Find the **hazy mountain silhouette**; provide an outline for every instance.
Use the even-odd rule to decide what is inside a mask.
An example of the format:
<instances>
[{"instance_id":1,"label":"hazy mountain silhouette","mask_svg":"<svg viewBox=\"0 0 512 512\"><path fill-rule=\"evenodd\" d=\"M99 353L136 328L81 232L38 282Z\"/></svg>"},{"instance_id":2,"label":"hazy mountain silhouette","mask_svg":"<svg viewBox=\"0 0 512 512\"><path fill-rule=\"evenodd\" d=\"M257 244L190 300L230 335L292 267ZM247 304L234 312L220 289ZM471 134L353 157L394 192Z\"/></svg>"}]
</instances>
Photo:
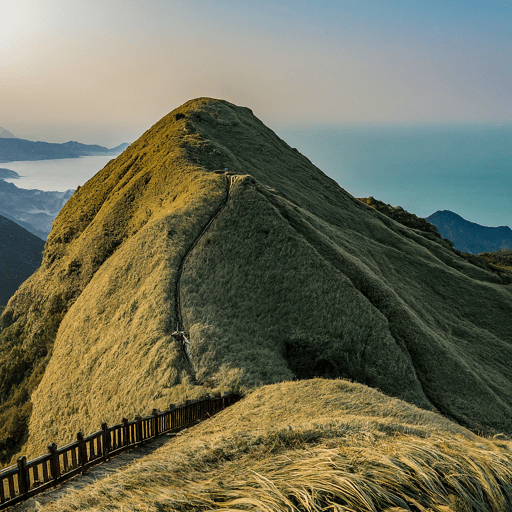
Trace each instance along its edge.
<instances>
[{"instance_id":1,"label":"hazy mountain silhouette","mask_svg":"<svg viewBox=\"0 0 512 512\"><path fill-rule=\"evenodd\" d=\"M10 298L21 284L39 267L42 259L42 253L44 246L44 241L30 233L20 226L5 217L0 215L0 306L5 306Z\"/></svg>"},{"instance_id":2,"label":"hazy mountain silhouette","mask_svg":"<svg viewBox=\"0 0 512 512\"><path fill-rule=\"evenodd\" d=\"M17 137L7 130L1 127L0 128L0 138L15 138Z\"/></svg>"},{"instance_id":3,"label":"hazy mountain silhouette","mask_svg":"<svg viewBox=\"0 0 512 512\"><path fill-rule=\"evenodd\" d=\"M14 171L11 170L6 168L0 168L0 179L18 179L20 178L19 174Z\"/></svg>"},{"instance_id":4,"label":"hazy mountain silhouette","mask_svg":"<svg viewBox=\"0 0 512 512\"><path fill-rule=\"evenodd\" d=\"M117 155L123 151L129 145L125 143L110 149L97 145L87 145L72 141L60 144L43 142L37 141L38 142L15 138L0 138L0 162L39 160L69 158L76 158L81 156L104 155Z\"/></svg>"},{"instance_id":5,"label":"hazy mountain silhouette","mask_svg":"<svg viewBox=\"0 0 512 512\"><path fill-rule=\"evenodd\" d=\"M45 241L51 230L53 221L65 203L70 198L74 191L70 190L64 192L56 191L43 191L36 189L23 189L0 179L0 214L10 219L38 237Z\"/></svg>"},{"instance_id":6,"label":"hazy mountain silhouette","mask_svg":"<svg viewBox=\"0 0 512 512\"><path fill-rule=\"evenodd\" d=\"M447 210L436 212L425 219L428 222L435 225L442 237L447 238L453 242L455 248L461 251L473 254L479 254L483 252L491 252L506 248L512 249L512 230L509 226L491 227L484 226L466 220L458 214Z\"/></svg>"},{"instance_id":7,"label":"hazy mountain silhouette","mask_svg":"<svg viewBox=\"0 0 512 512\"><path fill-rule=\"evenodd\" d=\"M447 242L427 231L403 225L357 200L259 121L249 110L222 100L203 98L190 101L163 118L75 193L57 216L46 244L42 265L12 297L2 317L0 336L0 426L3 420L4 458L21 447L29 427L25 455L42 454L49 439L66 443L80 431L93 431L101 421L113 422L152 408L164 408L182 396L195 397L235 381L244 389L295 378L346 376L428 410L440 412L469 428L487 432L512 430L512 286L490 271L473 265L455 253ZM179 324L190 333L191 367L181 346L170 336Z\"/></svg>"}]
</instances>

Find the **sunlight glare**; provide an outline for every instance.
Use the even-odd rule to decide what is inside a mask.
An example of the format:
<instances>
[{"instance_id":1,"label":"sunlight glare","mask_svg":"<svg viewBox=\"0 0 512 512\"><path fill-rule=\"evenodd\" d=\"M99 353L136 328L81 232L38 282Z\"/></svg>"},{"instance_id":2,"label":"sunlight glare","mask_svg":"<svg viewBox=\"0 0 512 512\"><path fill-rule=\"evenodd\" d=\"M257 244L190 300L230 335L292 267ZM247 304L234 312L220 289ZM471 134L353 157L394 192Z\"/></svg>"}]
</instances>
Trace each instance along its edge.
<instances>
[{"instance_id":1,"label":"sunlight glare","mask_svg":"<svg viewBox=\"0 0 512 512\"><path fill-rule=\"evenodd\" d=\"M6 42L16 35L22 24L22 11L19 6L19 3L15 1L3 0L2 3L0 21L0 42Z\"/></svg>"}]
</instances>

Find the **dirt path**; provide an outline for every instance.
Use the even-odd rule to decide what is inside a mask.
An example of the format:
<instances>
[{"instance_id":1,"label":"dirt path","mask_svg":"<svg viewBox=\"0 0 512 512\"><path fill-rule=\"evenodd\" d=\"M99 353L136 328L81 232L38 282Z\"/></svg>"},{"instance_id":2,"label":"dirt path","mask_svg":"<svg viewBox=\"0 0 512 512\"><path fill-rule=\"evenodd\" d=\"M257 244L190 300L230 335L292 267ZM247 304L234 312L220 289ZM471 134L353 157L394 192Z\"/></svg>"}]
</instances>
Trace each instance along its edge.
<instances>
[{"instance_id":1,"label":"dirt path","mask_svg":"<svg viewBox=\"0 0 512 512\"><path fill-rule=\"evenodd\" d=\"M181 304L181 279L187 259L216 218L218 217L226 205L229 198L230 190L233 180L234 173L225 172L226 186L226 193L224 198L215 211L208 222L201 231L190 246L182 259L179 267L177 273L175 289L175 316L177 325L176 330L177 333L183 333L185 330L182 317ZM189 368L189 372L193 382L196 382L195 368L191 359L188 347L188 340L180 335L179 339L182 343L182 349Z\"/></svg>"},{"instance_id":2,"label":"dirt path","mask_svg":"<svg viewBox=\"0 0 512 512\"><path fill-rule=\"evenodd\" d=\"M232 182L232 173L225 174L226 184L226 195L213 214L208 222L190 246L182 259L177 273L175 293L176 300L175 309L177 324L177 331L183 331L184 329L181 310L181 300L180 296L181 278L185 265L187 259L190 254L197 245L208 229L224 208L229 198L230 189Z\"/></svg>"}]
</instances>

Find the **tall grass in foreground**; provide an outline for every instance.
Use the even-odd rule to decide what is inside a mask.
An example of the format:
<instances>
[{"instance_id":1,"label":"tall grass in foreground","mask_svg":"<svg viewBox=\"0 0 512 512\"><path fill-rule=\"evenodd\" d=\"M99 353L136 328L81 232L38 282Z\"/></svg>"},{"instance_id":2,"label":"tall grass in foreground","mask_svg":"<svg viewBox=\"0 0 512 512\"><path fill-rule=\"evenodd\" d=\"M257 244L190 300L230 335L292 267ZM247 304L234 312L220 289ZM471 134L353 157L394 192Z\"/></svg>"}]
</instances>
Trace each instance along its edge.
<instances>
[{"instance_id":1,"label":"tall grass in foreground","mask_svg":"<svg viewBox=\"0 0 512 512\"><path fill-rule=\"evenodd\" d=\"M230 408L167 444L152 455L121 472L82 490L71 492L57 502L43 507L44 511L100 510L147 511L244 511L289 512L302 511L365 512L393 511L434 512L503 512L512 509L512 443L478 437L437 415L385 396L362 385L316 379L263 387Z\"/></svg>"},{"instance_id":2,"label":"tall grass in foreground","mask_svg":"<svg viewBox=\"0 0 512 512\"><path fill-rule=\"evenodd\" d=\"M204 451L200 457L193 457L177 471L173 471L164 463L153 461L139 466L139 477L109 482L109 486L98 485L86 493L70 495L68 499L44 510L144 510L152 511L171 510L183 511L202 510L232 511L236 510L293 511L317 511L321 510L369 512L384 511L457 511L504 511L512 509L512 456L475 448L460 439L436 438L412 441L401 437L373 442L370 435L365 442L345 444L337 441L309 445L308 440L301 438L304 433L285 430L252 445L238 446L238 452L227 446ZM303 448L291 448L298 443Z\"/></svg>"}]
</instances>

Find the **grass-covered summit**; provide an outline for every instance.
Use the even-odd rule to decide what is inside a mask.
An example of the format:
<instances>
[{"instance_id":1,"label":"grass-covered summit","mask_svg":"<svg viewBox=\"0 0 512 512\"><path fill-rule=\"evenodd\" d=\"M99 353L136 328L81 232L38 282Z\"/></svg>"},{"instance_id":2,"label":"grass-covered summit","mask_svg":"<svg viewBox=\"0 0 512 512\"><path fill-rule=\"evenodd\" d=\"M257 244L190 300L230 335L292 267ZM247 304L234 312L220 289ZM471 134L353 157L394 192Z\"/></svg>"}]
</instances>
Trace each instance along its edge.
<instances>
[{"instance_id":1,"label":"grass-covered summit","mask_svg":"<svg viewBox=\"0 0 512 512\"><path fill-rule=\"evenodd\" d=\"M42 266L11 299L2 318L0 354L0 414L11 414L0 433L6 455L21 448L31 456L43 451L48 441L67 442L80 430L93 431L105 419L108 423L166 405L184 396L195 397L211 389L248 388L295 378L345 376L422 407L445 415L474 430L512 431L512 288L497 275L469 263L420 229L404 226L355 199L257 119L250 110L219 100L199 97L168 114L73 195L55 221L45 249ZM176 281L183 258L227 196L225 168L234 174L226 205L188 256L180 278L180 303L185 330L190 331L190 348L197 381L193 383L182 351L170 334L176 329ZM11 421L13 409L20 412L16 421Z\"/></svg>"}]
</instances>

